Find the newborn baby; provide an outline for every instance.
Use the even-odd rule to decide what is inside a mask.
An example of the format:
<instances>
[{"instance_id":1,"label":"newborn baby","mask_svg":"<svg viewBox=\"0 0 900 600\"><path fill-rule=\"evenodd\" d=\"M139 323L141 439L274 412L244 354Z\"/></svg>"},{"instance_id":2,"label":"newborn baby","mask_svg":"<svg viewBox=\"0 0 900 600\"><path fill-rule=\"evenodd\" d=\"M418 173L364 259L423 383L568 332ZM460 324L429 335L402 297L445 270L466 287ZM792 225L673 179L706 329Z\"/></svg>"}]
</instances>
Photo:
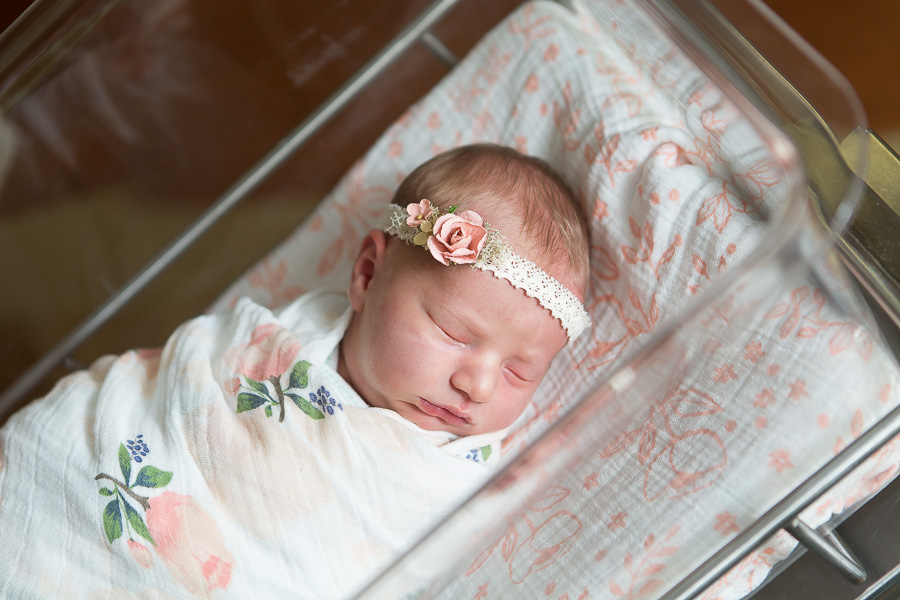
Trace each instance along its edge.
<instances>
[{"instance_id":1,"label":"newborn baby","mask_svg":"<svg viewBox=\"0 0 900 600\"><path fill-rule=\"evenodd\" d=\"M487 479L499 458L499 443L528 403L556 353L589 324L582 302L588 275L586 231L574 201L559 177L544 163L494 145L453 149L424 164L407 178L396 193L385 227L368 233L352 270L348 295L315 291L273 311L244 297L230 310L192 319L173 333L162 351L136 351L98 359L90 370L64 377L47 396L14 414L0 432L0 597L167 598L344 598L359 590Z\"/></svg>"},{"instance_id":2,"label":"newborn baby","mask_svg":"<svg viewBox=\"0 0 900 600\"><path fill-rule=\"evenodd\" d=\"M370 405L391 409L424 429L448 431L461 436L505 430L522 413L557 353L590 323L581 305L589 278L587 233L584 220L566 185L546 163L508 148L476 144L451 150L425 163L405 179L393 198L392 222L385 231L374 230L367 236L354 266L348 295L354 312L343 340L339 372Z\"/></svg>"}]
</instances>

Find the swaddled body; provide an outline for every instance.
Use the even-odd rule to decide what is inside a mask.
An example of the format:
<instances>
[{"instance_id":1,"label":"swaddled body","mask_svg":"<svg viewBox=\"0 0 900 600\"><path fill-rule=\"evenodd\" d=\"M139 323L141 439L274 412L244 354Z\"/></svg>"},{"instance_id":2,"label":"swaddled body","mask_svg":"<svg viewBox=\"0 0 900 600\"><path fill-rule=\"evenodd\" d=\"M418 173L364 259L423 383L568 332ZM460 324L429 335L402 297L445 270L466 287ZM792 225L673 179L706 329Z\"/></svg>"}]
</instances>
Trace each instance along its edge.
<instances>
[{"instance_id":1,"label":"swaddled body","mask_svg":"<svg viewBox=\"0 0 900 600\"><path fill-rule=\"evenodd\" d=\"M270 597L341 598L353 593L483 481L499 456L499 441L523 409L567 336L561 322L541 304L487 271L435 261L433 256L377 230L369 233L355 266L349 294L311 293L274 312L245 299L229 311L192 320L174 332L161 352L136 351L99 360L90 370L63 379L48 396L13 416L4 427L5 468L0 474L0 594L4 597ZM515 229L516 197L509 197L505 212L485 207L485 222L504 223L513 241L525 235ZM506 149L478 148L475 165L497 157L504 164L522 159ZM541 268L567 281L568 261L543 261ZM490 188L495 183L476 170L471 176ZM572 285L580 301L584 283Z\"/></svg>"}]
</instances>

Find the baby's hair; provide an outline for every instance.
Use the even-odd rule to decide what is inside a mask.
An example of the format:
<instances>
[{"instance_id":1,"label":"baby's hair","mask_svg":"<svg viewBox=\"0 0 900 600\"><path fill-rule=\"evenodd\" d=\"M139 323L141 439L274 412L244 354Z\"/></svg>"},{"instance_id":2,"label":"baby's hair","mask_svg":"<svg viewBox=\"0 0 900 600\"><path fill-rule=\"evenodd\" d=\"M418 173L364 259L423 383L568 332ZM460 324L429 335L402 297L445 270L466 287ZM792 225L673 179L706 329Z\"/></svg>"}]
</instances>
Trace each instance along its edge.
<instances>
[{"instance_id":1,"label":"baby's hair","mask_svg":"<svg viewBox=\"0 0 900 600\"><path fill-rule=\"evenodd\" d=\"M521 222L523 235L535 242L532 249L553 265L568 264L583 290L587 285L589 274L589 257L587 228L584 216L570 189L560 175L547 163L539 158L522 154L512 148L491 144L475 144L455 148L440 154L421 165L405 178L395 193L393 202L402 206L428 198L433 204L446 208L454 204L478 211L480 206L506 216L516 217Z\"/></svg>"}]
</instances>

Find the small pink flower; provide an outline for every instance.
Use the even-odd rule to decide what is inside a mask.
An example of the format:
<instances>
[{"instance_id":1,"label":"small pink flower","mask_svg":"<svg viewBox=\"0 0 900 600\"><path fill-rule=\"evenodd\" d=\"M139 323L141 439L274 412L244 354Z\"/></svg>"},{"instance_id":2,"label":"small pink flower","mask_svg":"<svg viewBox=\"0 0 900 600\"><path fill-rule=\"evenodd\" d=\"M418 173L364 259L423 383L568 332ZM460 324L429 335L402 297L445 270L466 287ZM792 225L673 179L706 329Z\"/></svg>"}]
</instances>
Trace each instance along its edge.
<instances>
[{"instance_id":1,"label":"small pink flower","mask_svg":"<svg viewBox=\"0 0 900 600\"><path fill-rule=\"evenodd\" d=\"M407 211L409 214L407 221L407 225L414 228L419 226L429 215L432 209L431 202L427 199L423 199L418 203L411 203L407 205Z\"/></svg>"},{"instance_id":2,"label":"small pink flower","mask_svg":"<svg viewBox=\"0 0 900 600\"><path fill-rule=\"evenodd\" d=\"M794 466L790 460L790 452L784 449L780 449L770 453L770 460L767 466L774 468L779 474L788 469L792 469Z\"/></svg>"},{"instance_id":3,"label":"small pink flower","mask_svg":"<svg viewBox=\"0 0 900 600\"><path fill-rule=\"evenodd\" d=\"M740 528L737 524L735 516L726 511L727 512L720 513L716 515L716 521L713 527L717 531L723 535L727 535L731 533L740 531Z\"/></svg>"},{"instance_id":4,"label":"small pink flower","mask_svg":"<svg viewBox=\"0 0 900 600\"><path fill-rule=\"evenodd\" d=\"M149 549L142 544L130 538L127 542L130 552L137 563L144 568L149 568L153 563L153 557Z\"/></svg>"},{"instance_id":5,"label":"small pink flower","mask_svg":"<svg viewBox=\"0 0 900 600\"><path fill-rule=\"evenodd\" d=\"M225 354L223 358L227 366L236 372L257 381L263 381L272 376L279 376L287 370L302 347L288 330L277 324L271 323L258 326L254 330L249 343L236 346L229 349Z\"/></svg>"},{"instance_id":6,"label":"small pink flower","mask_svg":"<svg viewBox=\"0 0 900 600\"><path fill-rule=\"evenodd\" d=\"M190 593L196 596L209 597L211 591L216 588L226 589L230 583L234 559L225 545L224 535L210 515L203 510L192 497L166 492L149 500L150 508L146 514L146 524L156 544L156 550L167 569Z\"/></svg>"},{"instance_id":7,"label":"small pink flower","mask_svg":"<svg viewBox=\"0 0 900 600\"><path fill-rule=\"evenodd\" d=\"M477 213L467 210L457 214L446 214L438 218L434 225L432 236L428 238L427 245L435 259L446 265L451 263L458 264L469 264L475 262L484 245L486 238L486 230L483 225L483 220Z\"/></svg>"}]
</instances>

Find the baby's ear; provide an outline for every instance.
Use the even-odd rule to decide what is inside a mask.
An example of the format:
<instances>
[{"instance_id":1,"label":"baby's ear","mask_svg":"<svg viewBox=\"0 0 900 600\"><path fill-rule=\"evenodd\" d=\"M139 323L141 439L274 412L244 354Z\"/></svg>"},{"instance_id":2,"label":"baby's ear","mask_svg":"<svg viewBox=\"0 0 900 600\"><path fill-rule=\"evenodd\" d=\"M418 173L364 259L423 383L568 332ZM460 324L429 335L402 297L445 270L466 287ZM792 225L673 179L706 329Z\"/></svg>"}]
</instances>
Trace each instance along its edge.
<instances>
[{"instance_id":1,"label":"baby's ear","mask_svg":"<svg viewBox=\"0 0 900 600\"><path fill-rule=\"evenodd\" d=\"M373 229L367 234L362 243L361 248L353 267L348 294L351 305L355 311L360 312L365 304L365 297L374 276L383 263L387 244L387 235L381 230Z\"/></svg>"}]
</instances>

